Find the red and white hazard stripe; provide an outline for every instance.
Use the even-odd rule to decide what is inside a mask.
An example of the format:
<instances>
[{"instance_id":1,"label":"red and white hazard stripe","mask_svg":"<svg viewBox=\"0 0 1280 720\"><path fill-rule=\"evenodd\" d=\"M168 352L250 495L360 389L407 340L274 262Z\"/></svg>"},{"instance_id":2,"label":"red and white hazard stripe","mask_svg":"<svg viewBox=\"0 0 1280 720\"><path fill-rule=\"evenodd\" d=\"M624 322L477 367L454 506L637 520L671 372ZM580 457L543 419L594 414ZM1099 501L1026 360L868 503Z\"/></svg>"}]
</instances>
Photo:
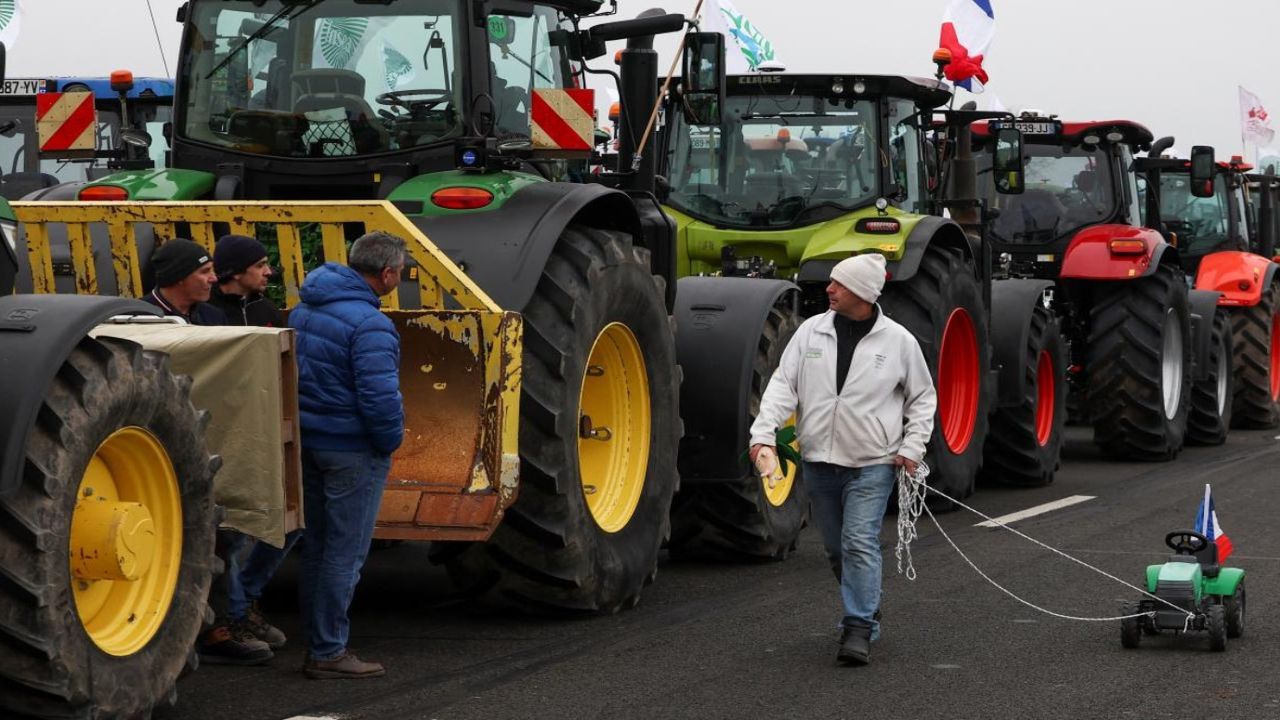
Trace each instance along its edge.
<instances>
[{"instance_id":1,"label":"red and white hazard stripe","mask_svg":"<svg viewBox=\"0 0 1280 720\"><path fill-rule=\"evenodd\" d=\"M46 93L37 95L37 123L39 132L41 152L53 152L73 150L94 150L96 146L96 113L94 95L88 92L68 92L64 93Z\"/></svg>"},{"instance_id":2,"label":"red and white hazard stripe","mask_svg":"<svg viewBox=\"0 0 1280 720\"><path fill-rule=\"evenodd\" d=\"M531 112L531 137L534 148L540 150L581 150L588 151L592 148L594 139L594 91L589 89L534 89Z\"/></svg>"}]
</instances>

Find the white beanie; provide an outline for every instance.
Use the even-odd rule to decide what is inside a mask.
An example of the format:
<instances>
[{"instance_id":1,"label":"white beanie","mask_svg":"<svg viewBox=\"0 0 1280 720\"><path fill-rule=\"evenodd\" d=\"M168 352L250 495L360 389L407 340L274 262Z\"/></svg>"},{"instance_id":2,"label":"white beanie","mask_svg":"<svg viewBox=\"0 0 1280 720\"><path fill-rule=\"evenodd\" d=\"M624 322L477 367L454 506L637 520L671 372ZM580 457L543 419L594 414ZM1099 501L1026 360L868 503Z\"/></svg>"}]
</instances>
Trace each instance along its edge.
<instances>
[{"instance_id":1,"label":"white beanie","mask_svg":"<svg viewBox=\"0 0 1280 720\"><path fill-rule=\"evenodd\" d=\"M886 280L886 261L883 255L876 253L868 253L847 258L839 262L832 270L830 276L833 281L837 282L866 302L874 303L880 295Z\"/></svg>"}]
</instances>

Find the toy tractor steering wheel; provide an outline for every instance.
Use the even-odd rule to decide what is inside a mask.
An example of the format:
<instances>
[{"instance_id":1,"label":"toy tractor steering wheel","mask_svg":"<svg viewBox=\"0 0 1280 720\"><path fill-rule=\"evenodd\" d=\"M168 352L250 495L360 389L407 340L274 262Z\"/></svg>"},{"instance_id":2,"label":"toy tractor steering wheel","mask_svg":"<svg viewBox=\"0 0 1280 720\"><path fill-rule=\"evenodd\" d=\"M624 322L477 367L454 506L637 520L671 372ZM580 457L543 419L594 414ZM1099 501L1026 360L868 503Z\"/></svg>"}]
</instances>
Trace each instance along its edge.
<instances>
[{"instance_id":1,"label":"toy tractor steering wheel","mask_svg":"<svg viewBox=\"0 0 1280 720\"><path fill-rule=\"evenodd\" d=\"M375 102L382 105L404 108L407 112L416 109L428 110L441 103L446 102L453 98L447 89L407 89L383 93L375 97ZM425 99L409 100L416 97L425 97Z\"/></svg>"},{"instance_id":2,"label":"toy tractor steering wheel","mask_svg":"<svg viewBox=\"0 0 1280 720\"><path fill-rule=\"evenodd\" d=\"M1210 541L1206 536L1191 530L1177 530L1167 534L1165 541L1167 546L1179 554L1194 555L1209 546Z\"/></svg>"}]
</instances>

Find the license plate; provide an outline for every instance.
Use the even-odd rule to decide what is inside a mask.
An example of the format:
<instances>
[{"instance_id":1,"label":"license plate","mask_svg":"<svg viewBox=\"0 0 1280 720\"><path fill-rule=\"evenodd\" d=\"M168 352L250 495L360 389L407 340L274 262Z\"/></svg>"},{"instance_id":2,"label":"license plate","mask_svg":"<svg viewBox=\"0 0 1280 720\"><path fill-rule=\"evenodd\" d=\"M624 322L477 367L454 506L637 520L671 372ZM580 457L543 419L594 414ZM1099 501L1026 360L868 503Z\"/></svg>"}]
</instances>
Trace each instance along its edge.
<instances>
[{"instance_id":1,"label":"license plate","mask_svg":"<svg viewBox=\"0 0 1280 720\"><path fill-rule=\"evenodd\" d=\"M1001 123L1002 126L1007 127L1011 126L1017 129L1025 135L1054 135L1059 134L1059 128L1057 123L1046 121L1018 121L1011 123Z\"/></svg>"},{"instance_id":2,"label":"license plate","mask_svg":"<svg viewBox=\"0 0 1280 720\"><path fill-rule=\"evenodd\" d=\"M699 150L714 149L718 149L719 145L719 138L706 135L695 135L690 138L691 148Z\"/></svg>"},{"instance_id":3,"label":"license plate","mask_svg":"<svg viewBox=\"0 0 1280 720\"><path fill-rule=\"evenodd\" d=\"M46 89L46 81L38 79L14 79L12 80L6 80L0 84L0 96L29 96L44 93Z\"/></svg>"}]
</instances>

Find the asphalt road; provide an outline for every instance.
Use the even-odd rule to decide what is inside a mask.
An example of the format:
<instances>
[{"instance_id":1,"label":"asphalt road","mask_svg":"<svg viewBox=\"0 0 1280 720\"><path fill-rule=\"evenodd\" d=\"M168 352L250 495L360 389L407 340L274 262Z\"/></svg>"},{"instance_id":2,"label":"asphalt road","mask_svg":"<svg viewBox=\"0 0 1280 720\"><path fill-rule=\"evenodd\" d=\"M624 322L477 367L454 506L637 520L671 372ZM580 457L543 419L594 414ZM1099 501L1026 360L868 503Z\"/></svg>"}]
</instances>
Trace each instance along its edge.
<instances>
[{"instance_id":1,"label":"asphalt road","mask_svg":"<svg viewBox=\"0 0 1280 720\"><path fill-rule=\"evenodd\" d=\"M1036 489L981 488L970 503L995 516L1078 494L1096 498L1014 524L1020 530L1137 584L1146 564L1165 559L1164 533L1192 525L1205 482L1212 482L1219 518L1237 548L1229 563L1247 569L1249 589L1245 635L1213 654L1203 633L1145 638L1139 650L1121 649L1118 622L1073 622L1042 615L997 591L961 560L926 518L914 550L916 581L897 575L892 552L897 533L886 521L884 631L867 667L841 667L834 662L838 598L815 532L806 530L799 551L786 562L754 565L664 563L637 609L591 620L551 621L489 614L451 596L442 571L429 565L424 547L407 543L373 553L353 605L353 650L388 665L386 678L360 681L310 681L300 674L303 649L295 639L262 668L204 667L180 683L178 707L157 716L162 720L281 720L303 716L366 720L415 720L419 718L1170 718L1280 718L1280 624L1272 614L1280 611L1280 538L1274 518L1280 505L1280 431L1234 432L1224 447L1186 449L1173 464L1105 462L1088 443L1087 430L1071 427L1062 470L1053 486ZM1000 530L974 527L980 518L958 511L938 519L980 567L1011 590L1056 612L1082 616L1116 616L1119 603L1136 595L1125 587ZM287 564L265 601L265 611L287 633L296 634L295 567Z\"/></svg>"}]
</instances>

